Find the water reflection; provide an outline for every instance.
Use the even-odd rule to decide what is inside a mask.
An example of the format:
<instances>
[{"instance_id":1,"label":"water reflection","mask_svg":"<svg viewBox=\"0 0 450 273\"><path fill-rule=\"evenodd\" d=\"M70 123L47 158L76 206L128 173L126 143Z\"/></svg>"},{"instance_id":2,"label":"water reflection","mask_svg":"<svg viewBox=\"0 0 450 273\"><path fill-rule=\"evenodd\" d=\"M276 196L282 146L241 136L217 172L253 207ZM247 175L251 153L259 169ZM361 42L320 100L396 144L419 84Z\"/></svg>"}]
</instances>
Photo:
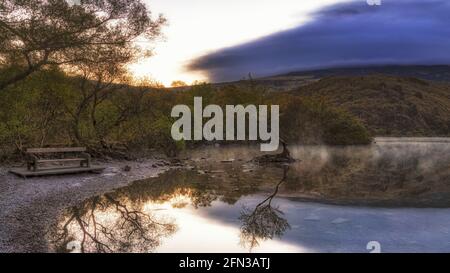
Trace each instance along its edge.
<instances>
[{"instance_id":1,"label":"water reflection","mask_svg":"<svg viewBox=\"0 0 450 273\"><path fill-rule=\"evenodd\" d=\"M365 245L368 241L389 238L383 245L389 251L450 250L450 245L442 245L442 239L450 234L450 210L425 210L370 208L331 206L303 202L310 201L348 205L359 205L430 207L450 207L450 147L448 142L402 142L388 141L365 147L347 147L299 146L291 147L291 155L299 161L289 165L269 165L260 166L249 161L259 154L257 147L232 147L218 148L204 148L189 153L185 159L187 169L172 170L156 178L139 181L108 194L90 199L75 207L68 209L57 225L49 234L49 239L57 251L66 251L68 241L79 241L84 252L184 252L225 252L245 251L288 252L365 251Z\"/></svg>"},{"instance_id":2,"label":"water reflection","mask_svg":"<svg viewBox=\"0 0 450 273\"><path fill-rule=\"evenodd\" d=\"M114 194L105 194L105 195L92 198L86 201L82 204L68 209L62 222L53 230L52 243L56 246L58 251L64 252L70 249L64 248L71 242L77 242L76 246L80 252L149 252L159 245L162 237L170 235L176 231L176 225L170 220L158 218L147 212L143 212L141 208L134 205L127 200L123 200Z\"/></svg>"},{"instance_id":3,"label":"water reflection","mask_svg":"<svg viewBox=\"0 0 450 273\"><path fill-rule=\"evenodd\" d=\"M301 200L314 201L348 205L353 204L364 205L397 206L450 207L450 188L448 184L450 180L450 142L432 140L431 142L420 141L414 142L410 139L405 142L393 139L380 139L376 144L369 146L336 147L318 146L290 146L291 154L297 161L290 165L290 170L285 182L280 189L279 196L294 198ZM252 193L260 191L269 193L274 185L282 175L279 168L272 166L258 166L247 162L260 154L257 147L233 147L221 148L219 153L216 148L208 148L191 152L189 159L204 172L210 175L216 181L222 185L234 184L238 192ZM232 161L232 163L222 164L224 160ZM230 198L229 194L224 198Z\"/></svg>"},{"instance_id":4,"label":"water reflection","mask_svg":"<svg viewBox=\"0 0 450 273\"><path fill-rule=\"evenodd\" d=\"M239 219L242 223L240 230L241 232L240 236L242 245L250 250L259 245L259 241L262 240L272 239L276 236L281 237L290 226L287 220L283 216L284 213L277 207L273 207L272 202L279 190L280 185L286 181L289 166L283 166L283 177L276 185L273 193L255 206L254 209L244 208L241 212Z\"/></svg>"}]
</instances>

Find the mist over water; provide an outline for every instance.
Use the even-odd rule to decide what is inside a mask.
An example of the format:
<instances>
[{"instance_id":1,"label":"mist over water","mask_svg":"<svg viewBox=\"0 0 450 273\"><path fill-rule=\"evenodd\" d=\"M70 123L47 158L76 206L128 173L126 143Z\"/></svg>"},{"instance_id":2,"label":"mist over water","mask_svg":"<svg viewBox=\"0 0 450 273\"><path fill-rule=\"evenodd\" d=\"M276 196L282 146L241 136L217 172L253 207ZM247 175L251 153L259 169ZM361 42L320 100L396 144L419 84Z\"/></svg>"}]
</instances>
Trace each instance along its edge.
<instances>
[{"instance_id":1,"label":"mist over water","mask_svg":"<svg viewBox=\"0 0 450 273\"><path fill-rule=\"evenodd\" d=\"M445 198L450 197L447 183L450 179L450 143L448 138L408 138L404 141L400 138L377 138L374 144L366 146L356 146L288 145L291 154L297 161L289 165L286 184L280 188L279 195L344 204L365 204L393 206L446 206L450 204ZM210 147L190 152L190 159L207 171L224 170L228 174L236 172L243 179L249 181L257 180L262 175L266 180L261 184L260 189L265 189L269 181L275 181L283 175L279 166L260 166L247 162L261 153L254 147L222 147L218 153L216 148ZM225 165L219 162L233 160L233 163ZM214 174L220 179L225 175Z\"/></svg>"},{"instance_id":2,"label":"mist over water","mask_svg":"<svg viewBox=\"0 0 450 273\"><path fill-rule=\"evenodd\" d=\"M262 154L257 146L241 146L207 147L185 152L184 157L186 167L167 172L158 177L139 181L110 193L89 199L77 206L70 208L63 214L49 239L58 251L65 251L65 244L72 239L81 240L87 234L96 234L96 240L85 239L85 251L192 252L336 252L347 251L366 252L366 244L373 240L379 241L385 251L450 251L450 245L441 241L450 234L450 139L410 139L378 138L373 145L337 147L289 145L291 155L297 159L295 163L287 165L256 165L251 159Z\"/></svg>"}]
</instances>

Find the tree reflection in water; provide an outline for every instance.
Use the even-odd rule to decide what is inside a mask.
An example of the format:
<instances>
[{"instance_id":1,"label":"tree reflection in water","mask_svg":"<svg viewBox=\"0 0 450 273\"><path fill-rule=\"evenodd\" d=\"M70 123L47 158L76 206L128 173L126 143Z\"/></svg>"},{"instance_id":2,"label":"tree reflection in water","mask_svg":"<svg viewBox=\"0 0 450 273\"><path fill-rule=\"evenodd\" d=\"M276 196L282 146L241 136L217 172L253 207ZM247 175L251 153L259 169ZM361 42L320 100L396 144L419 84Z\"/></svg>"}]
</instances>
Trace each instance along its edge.
<instances>
[{"instance_id":1,"label":"tree reflection in water","mask_svg":"<svg viewBox=\"0 0 450 273\"><path fill-rule=\"evenodd\" d=\"M64 221L52 231L54 235L52 240L58 251L68 251L67 247L69 242L77 242L81 252L149 252L155 249L159 245L162 238L173 234L176 230L176 226L173 221L158 219L153 215L135 208L123 201L121 201L109 194L92 198L81 205L73 207L67 211L66 221Z\"/></svg>"},{"instance_id":2,"label":"tree reflection in water","mask_svg":"<svg viewBox=\"0 0 450 273\"><path fill-rule=\"evenodd\" d=\"M283 168L283 177L276 185L274 192L261 202L252 210L244 207L239 218L242 222L240 230L240 242L243 247L247 248L251 251L254 247L258 246L260 240L272 239L275 237L281 237L290 226L287 220L283 216L284 213L276 207L272 207L272 200L277 195L280 185L286 181L289 168L286 164Z\"/></svg>"},{"instance_id":3,"label":"tree reflection in water","mask_svg":"<svg viewBox=\"0 0 450 273\"><path fill-rule=\"evenodd\" d=\"M226 149L221 150L221 158L209 161L209 155L218 154L215 147L212 153L201 154L206 159L189 162L195 169L173 169L154 178L137 181L112 193L91 199L76 207L71 208L64 216L58 226L56 244L60 251L66 251L67 243L76 240L81 242L82 252L134 252L153 251L160 243L162 238L175 232L175 222L155 217L155 213L148 213L142 209L155 205L171 205L170 210L181 209L189 205L195 209L203 210L209 206L214 213L214 206L220 202L228 204L236 218L235 209L240 209L236 204L242 197L269 191L273 193L252 209L244 208L239 212L241 245L252 250L260 241L282 236L290 228L282 211L272 205L272 201L276 195L301 196L304 200L317 201L329 201L345 204L373 204L411 206L450 206L449 168L450 156L448 144L429 144L425 145L409 144L383 144L367 147L295 147L292 154L301 154L303 159L281 169L276 164L264 165L249 163L244 164L239 158L244 158L245 147L237 147L232 154ZM222 158L236 158L234 162L221 163ZM202 218L206 215L198 213ZM280 181L281 171L283 175ZM186 224L180 221L180 225Z\"/></svg>"}]
</instances>

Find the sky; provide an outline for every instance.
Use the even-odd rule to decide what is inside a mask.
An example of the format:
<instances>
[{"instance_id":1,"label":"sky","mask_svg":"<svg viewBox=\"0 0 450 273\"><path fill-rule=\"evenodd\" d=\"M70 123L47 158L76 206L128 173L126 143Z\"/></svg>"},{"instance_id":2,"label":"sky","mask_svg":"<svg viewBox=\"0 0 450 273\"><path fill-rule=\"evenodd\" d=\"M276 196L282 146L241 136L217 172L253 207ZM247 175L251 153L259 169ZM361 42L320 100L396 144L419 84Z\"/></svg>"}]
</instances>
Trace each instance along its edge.
<instances>
[{"instance_id":1,"label":"sky","mask_svg":"<svg viewBox=\"0 0 450 273\"><path fill-rule=\"evenodd\" d=\"M339 0L143 0L153 14L162 13L168 20L168 24L163 30L164 38L151 43L141 40L137 41L143 45L154 47L154 56L150 57L130 66L131 72L138 78L146 77L160 82L167 86L176 80L181 80L189 84L195 81L210 81L209 74L204 71L194 71L188 69L189 64L198 58L215 52L223 48L239 45L275 33L301 25L310 20L310 13L328 5L339 2Z\"/></svg>"},{"instance_id":2,"label":"sky","mask_svg":"<svg viewBox=\"0 0 450 273\"><path fill-rule=\"evenodd\" d=\"M221 49L192 60L187 66L190 71L204 73L211 82L216 82L238 80L251 71L253 77L259 77L289 72L334 67L397 64L403 65L414 64L450 64L450 0L382 0L380 6L370 6L364 1L357 0L331 5L316 11L311 16L309 21L293 28L275 33L252 41Z\"/></svg>"},{"instance_id":3,"label":"sky","mask_svg":"<svg viewBox=\"0 0 450 273\"><path fill-rule=\"evenodd\" d=\"M217 82L239 80L251 73L254 78L294 71L343 66L382 64L450 64L450 0L382 0L379 6L368 5L366 0L175 0L144 0L153 13L164 13L170 24L164 28L165 39L156 43L154 56L130 67L135 76L152 78L168 86L172 81L181 80L189 84L196 80L200 81Z\"/></svg>"}]
</instances>

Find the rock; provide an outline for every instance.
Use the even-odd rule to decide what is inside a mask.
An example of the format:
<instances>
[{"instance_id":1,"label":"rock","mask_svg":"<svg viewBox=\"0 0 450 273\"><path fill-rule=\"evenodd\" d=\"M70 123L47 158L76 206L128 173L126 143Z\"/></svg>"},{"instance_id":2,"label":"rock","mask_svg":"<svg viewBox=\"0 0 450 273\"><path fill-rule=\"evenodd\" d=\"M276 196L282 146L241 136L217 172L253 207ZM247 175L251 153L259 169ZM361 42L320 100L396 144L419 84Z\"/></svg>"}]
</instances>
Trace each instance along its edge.
<instances>
[{"instance_id":1,"label":"rock","mask_svg":"<svg viewBox=\"0 0 450 273\"><path fill-rule=\"evenodd\" d=\"M170 162L172 164L180 164L181 162L181 160L179 159L174 158L176 159L171 159Z\"/></svg>"},{"instance_id":2,"label":"rock","mask_svg":"<svg viewBox=\"0 0 450 273\"><path fill-rule=\"evenodd\" d=\"M233 159L229 159L225 160L221 160L222 163L231 163L235 160Z\"/></svg>"},{"instance_id":3,"label":"rock","mask_svg":"<svg viewBox=\"0 0 450 273\"><path fill-rule=\"evenodd\" d=\"M128 172L130 172L132 168L130 167L132 166L127 165L123 167L123 171Z\"/></svg>"},{"instance_id":4,"label":"rock","mask_svg":"<svg viewBox=\"0 0 450 273\"><path fill-rule=\"evenodd\" d=\"M111 173L116 174L114 173L119 173L120 171L118 168L114 167L109 167L107 168L106 168L105 172L107 173Z\"/></svg>"},{"instance_id":5,"label":"rock","mask_svg":"<svg viewBox=\"0 0 450 273\"><path fill-rule=\"evenodd\" d=\"M272 163L291 163L296 161L296 160L289 156L286 156L282 154L270 154L268 155L264 155L253 159L252 162L256 162L261 164Z\"/></svg>"}]
</instances>

